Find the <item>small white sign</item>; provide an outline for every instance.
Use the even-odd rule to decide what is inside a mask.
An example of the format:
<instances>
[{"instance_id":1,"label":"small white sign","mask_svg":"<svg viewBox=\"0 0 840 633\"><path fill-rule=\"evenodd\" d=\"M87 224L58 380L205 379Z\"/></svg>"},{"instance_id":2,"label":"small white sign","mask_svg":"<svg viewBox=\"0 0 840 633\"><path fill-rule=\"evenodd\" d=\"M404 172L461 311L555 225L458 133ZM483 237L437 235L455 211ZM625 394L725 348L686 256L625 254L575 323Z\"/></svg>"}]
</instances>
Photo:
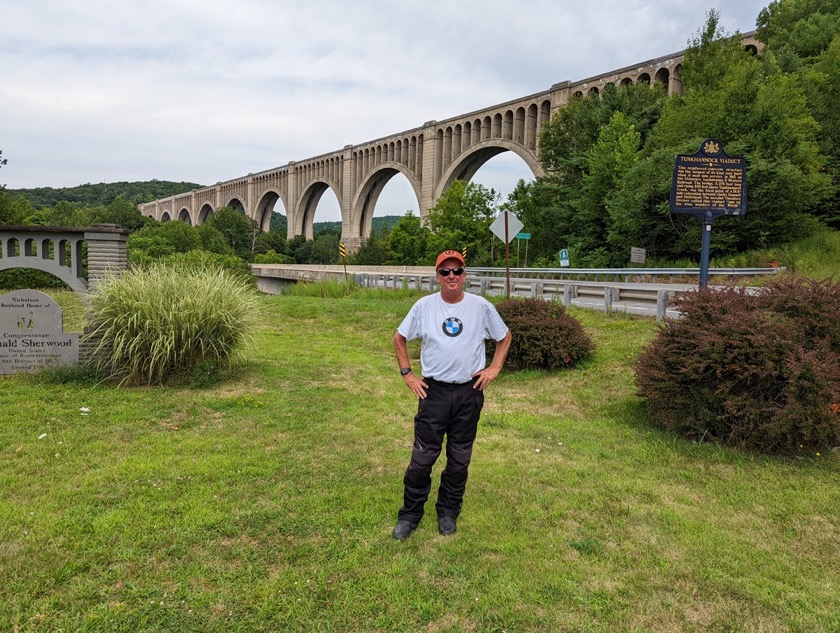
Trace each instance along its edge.
<instances>
[{"instance_id":1,"label":"small white sign","mask_svg":"<svg viewBox=\"0 0 840 633\"><path fill-rule=\"evenodd\" d=\"M637 263L644 264L646 260L646 250L643 248L631 247L631 251L630 260L633 263Z\"/></svg>"},{"instance_id":2,"label":"small white sign","mask_svg":"<svg viewBox=\"0 0 840 633\"><path fill-rule=\"evenodd\" d=\"M511 212L505 211L498 215L489 228L501 241L505 242L505 219L507 216L507 243L511 242L525 225Z\"/></svg>"}]
</instances>

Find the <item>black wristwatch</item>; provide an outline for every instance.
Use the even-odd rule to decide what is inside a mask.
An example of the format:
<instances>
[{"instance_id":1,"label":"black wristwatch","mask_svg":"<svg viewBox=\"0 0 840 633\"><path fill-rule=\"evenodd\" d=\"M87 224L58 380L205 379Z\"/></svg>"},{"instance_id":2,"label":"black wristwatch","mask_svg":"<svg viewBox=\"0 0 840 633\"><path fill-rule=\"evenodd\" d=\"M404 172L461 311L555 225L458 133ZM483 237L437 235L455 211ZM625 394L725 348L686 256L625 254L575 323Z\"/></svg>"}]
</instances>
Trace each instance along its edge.
<instances>
[{"instance_id":1,"label":"black wristwatch","mask_svg":"<svg viewBox=\"0 0 840 633\"><path fill-rule=\"evenodd\" d=\"M401 376L405 376L406 375L412 371L410 367L406 368L401 368L400 370L400 374Z\"/></svg>"}]
</instances>

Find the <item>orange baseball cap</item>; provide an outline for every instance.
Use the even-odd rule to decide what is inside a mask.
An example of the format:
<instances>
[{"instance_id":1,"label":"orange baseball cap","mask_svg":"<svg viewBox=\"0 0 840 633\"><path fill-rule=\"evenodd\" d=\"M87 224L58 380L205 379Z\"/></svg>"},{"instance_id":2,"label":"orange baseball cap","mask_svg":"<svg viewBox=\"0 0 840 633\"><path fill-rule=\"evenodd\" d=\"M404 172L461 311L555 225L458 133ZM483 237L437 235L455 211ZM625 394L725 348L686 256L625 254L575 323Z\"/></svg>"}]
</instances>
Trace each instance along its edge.
<instances>
[{"instance_id":1,"label":"orange baseball cap","mask_svg":"<svg viewBox=\"0 0 840 633\"><path fill-rule=\"evenodd\" d=\"M465 265L465 261L461 253L455 250L446 250L439 254L436 261L435 267L436 269L445 261L449 259L455 259L459 261L463 267Z\"/></svg>"}]
</instances>

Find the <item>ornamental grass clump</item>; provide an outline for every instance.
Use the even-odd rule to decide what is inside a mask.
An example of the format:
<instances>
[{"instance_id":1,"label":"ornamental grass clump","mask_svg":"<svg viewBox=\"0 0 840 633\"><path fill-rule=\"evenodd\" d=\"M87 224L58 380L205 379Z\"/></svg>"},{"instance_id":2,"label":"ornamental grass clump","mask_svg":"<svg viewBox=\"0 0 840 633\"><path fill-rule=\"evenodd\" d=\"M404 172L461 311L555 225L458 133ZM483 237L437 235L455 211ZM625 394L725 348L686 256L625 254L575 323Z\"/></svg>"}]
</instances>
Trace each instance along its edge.
<instances>
[{"instance_id":1,"label":"ornamental grass clump","mask_svg":"<svg viewBox=\"0 0 840 633\"><path fill-rule=\"evenodd\" d=\"M89 298L85 344L90 349L85 362L124 385L144 385L189 382L201 382L200 378L217 375L240 359L250 340L258 319L256 292L234 274L224 269L158 264L126 271L122 276L108 278L92 291Z\"/></svg>"},{"instance_id":2,"label":"ornamental grass clump","mask_svg":"<svg viewBox=\"0 0 840 633\"><path fill-rule=\"evenodd\" d=\"M667 322L651 345L643 352L636 367L636 383L653 423L688 439L706 440L768 453L814 453L840 445L840 328L840 284L829 281L822 282L793 277L772 282L755 294L743 289L706 290L685 296L678 304L684 318Z\"/></svg>"},{"instance_id":3,"label":"ornamental grass clump","mask_svg":"<svg viewBox=\"0 0 840 633\"><path fill-rule=\"evenodd\" d=\"M591 357L594 350L594 342L585 332L580 322L570 315L561 303L529 298L504 300L496 306L500 315L508 326L512 335L511 345L505 365L512 369L557 369L574 366ZM492 348L487 352L492 358Z\"/></svg>"}]
</instances>

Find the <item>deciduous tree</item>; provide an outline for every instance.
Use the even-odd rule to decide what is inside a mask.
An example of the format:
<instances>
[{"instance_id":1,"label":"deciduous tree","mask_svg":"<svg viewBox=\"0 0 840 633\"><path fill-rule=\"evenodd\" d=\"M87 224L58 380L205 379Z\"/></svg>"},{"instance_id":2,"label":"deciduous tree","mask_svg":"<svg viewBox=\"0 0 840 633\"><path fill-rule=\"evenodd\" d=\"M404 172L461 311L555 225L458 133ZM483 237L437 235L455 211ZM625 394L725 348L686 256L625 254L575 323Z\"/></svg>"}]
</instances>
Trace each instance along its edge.
<instances>
[{"instance_id":1,"label":"deciduous tree","mask_svg":"<svg viewBox=\"0 0 840 633\"><path fill-rule=\"evenodd\" d=\"M216 229L224 236L227 243L236 255L248 261L252 256L255 243L255 234L254 221L248 218L242 213L231 207L221 207L214 212L207 222L208 225Z\"/></svg>"},{"instance_id":2,"label":"deciduous tree","mask_svg":"<svg viewBox=\"0 0 840 633\"><path fill-rule=\"evenodd\" d=\"M491 233L489 227L500 206L500 196L493 190L476 183L466 183L457 179L441 196L426 218L426 224L430 232L427 240L426 263L433 263L436 255L443 250L452 249L462 251L466 248L470 265L487 265L491 263L490 248Z\"/></svg>"},{"instance_id":3,"label":"deciduous tree","mask_svg":"<svg viewBox=\"0 0 840 633\"><path fill-rule=\"evenodd\" d=\"M429 232L428 228L422 225L420 218L409 211L399 219L390 232L389 241L390 256L389 263L397 265L420 265L424 259Z\"/></svg>"}]
</instances>

